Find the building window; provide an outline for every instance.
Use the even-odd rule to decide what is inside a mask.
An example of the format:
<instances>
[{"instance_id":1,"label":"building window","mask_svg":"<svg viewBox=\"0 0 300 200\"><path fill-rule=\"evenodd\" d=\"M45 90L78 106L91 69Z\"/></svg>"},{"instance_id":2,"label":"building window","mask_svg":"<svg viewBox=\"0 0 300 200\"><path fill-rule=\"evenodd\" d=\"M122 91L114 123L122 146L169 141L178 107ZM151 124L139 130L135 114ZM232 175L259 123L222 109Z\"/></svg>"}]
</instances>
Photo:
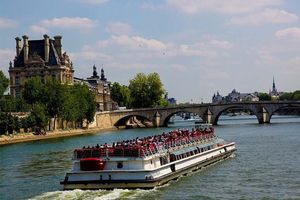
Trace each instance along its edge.
<instances>
[{"instance_id":1,"label":"building window","mask_svg":"<svg viewBox=\"0 0 300 200\"><path fill-rule=\"evenodd\" d=\"M20 85L20 81L19 77L15 77L15 84L16 86Z\"/></svg>"}]
</instances>

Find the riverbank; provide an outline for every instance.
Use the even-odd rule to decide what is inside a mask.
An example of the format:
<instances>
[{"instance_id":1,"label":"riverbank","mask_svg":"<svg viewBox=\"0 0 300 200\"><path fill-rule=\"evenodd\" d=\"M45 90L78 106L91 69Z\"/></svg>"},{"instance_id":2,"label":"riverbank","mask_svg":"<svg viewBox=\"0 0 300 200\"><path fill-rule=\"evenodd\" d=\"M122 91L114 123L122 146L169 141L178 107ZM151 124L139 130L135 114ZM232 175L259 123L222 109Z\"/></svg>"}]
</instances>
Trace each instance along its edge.
<instances>
[{"instance_id":1,"label":"riverbank","mask_svg":"<svg viewBox=\"0 0 300 200\"><path fill-rule=\"evenodd\" d=\"M47 135L35 135L32 133L24 133L5 135L1 135L0 138L0 146L18 143L25 142L33 141L50 139L64 137L68 137L81 135L90 134L107 131L111 130L115 130L118 128L105 128L107 129L101 128L93 128L89 129L78 129L62 130L50 131L45 134Z\"/></svg>"}]
</instances>

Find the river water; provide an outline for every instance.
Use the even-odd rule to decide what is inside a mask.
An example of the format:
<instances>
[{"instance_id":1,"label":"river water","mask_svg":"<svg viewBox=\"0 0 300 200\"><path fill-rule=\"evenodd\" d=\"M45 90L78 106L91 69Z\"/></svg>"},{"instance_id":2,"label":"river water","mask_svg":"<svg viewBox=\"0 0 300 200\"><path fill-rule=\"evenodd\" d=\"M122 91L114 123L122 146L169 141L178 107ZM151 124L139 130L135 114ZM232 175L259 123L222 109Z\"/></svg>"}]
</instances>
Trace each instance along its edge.
<instances>
[{"instance_id":1,"label":"river water","mask_svg":"<svg viewBox=\"0 0 300 200\"><path fill-rule=\"evenodd\" d=\"M0 147L0 200L23 199L142 199L146 200L167 199L281 199L300 199L300 118L294 117L278 117L274 116L270 124L259 125L256 119L247 117L224 117L218 122L222 124L215 127L218 136L227 140L236 142L237 150L234 157L200 171L191 173L162 187L151 190L120 190L106 191L102 190L90 191L75 190L71 191L63 191L59 181L63 179L66 172L72 168L72 152L74 148L100 143L111 142L130 138L141 137L177 128L192 128L193 122L178 122L167 128L139 129L131 129L72 137L22 143Z\"/></svg>"}]
</instances>

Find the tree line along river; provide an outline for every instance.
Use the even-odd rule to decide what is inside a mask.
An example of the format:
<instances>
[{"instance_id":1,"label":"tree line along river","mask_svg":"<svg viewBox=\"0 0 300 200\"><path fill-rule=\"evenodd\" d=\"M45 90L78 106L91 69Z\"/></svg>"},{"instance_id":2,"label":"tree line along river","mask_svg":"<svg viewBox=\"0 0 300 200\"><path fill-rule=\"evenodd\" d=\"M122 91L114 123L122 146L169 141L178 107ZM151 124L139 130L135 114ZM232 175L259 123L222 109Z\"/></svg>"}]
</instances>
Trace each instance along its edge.
<instances>
[{"instance_id":1,"label":"tree line along river","mask_svg":"<svg viewBox=\"0 0 300 200\"><path fill-rule=\"evenodd\" d=\"M88 191L77 190L69 191L63 191L59 181L63 179L66 172L72 168L72 153L74 149L86 145L94 145L98 143L112 142L130 138L142 137L167 131L177 128L193 128L193 122L187 121L178 121L166 128L136 129L130 129L78 136L15 144L0 147L0 200L23 199L146 199L219 199L300 199L300 117L273 117L271 123L260 125L255 118L240 116L238 117L221 117L219 125L215 127L218 136L227 140L236 142L237 150L234 157L198 172L191 173L162 187L151 190L120 190L106 191L102 190Z\"/></svg>"}]
</instances>

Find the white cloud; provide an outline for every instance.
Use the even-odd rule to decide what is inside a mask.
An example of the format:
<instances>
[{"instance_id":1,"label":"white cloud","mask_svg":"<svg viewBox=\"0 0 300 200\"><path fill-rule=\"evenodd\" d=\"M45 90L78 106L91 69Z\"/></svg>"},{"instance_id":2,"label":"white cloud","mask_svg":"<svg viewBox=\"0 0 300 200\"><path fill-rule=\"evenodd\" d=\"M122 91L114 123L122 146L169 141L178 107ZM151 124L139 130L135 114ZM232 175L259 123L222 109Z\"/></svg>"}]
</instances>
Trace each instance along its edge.
<instances>
[{"instance_id":1,"label":"white cloud","mask_svg":"<svg viewBox=\"0 0 300 200\"><path fill-rule=\"evenodd\" d=\"M72 17L64 17L60 18L46 19L41 21L37 24L31 26L30 29L32 32L39 33L48 33L50 29L54 28L67 29L76 29L84 32L85 31L91 30L93 28L97 26L97 21L87 18L76 17L70 18Z\"/></svg>"},{"instance_id":2,"label":"white cloud","mask_svg":"<svg viewBox=\"0 0 300 200\"><path fill-rule=\"evenodd\" d=\"M10 49L0 49L0 60L6 60L7 62L7 66L9 62L10 59L11 61L14 57L15 52Z\"/></svg>"},{"instance_id":3,"label":"white cloud","mask_svg":"<svg viewBox=\"0 0 300 200\"><path fill-rule=\"evenodd\" d=\"M132 33L133 31L132 27L129 24L120 22L112 22L111 24L110 22L106 28L106 31L114 35L128 35Z\"/></svg>"},{"instance_id":4,"label":"white cloud","mask_svg":"<svg viewBox=\"0 0 300 200\"><path fill-rule=\"evenodd\" d=\"M30 25L30 31L34 33L38 33L42 34L49 33L49 30L44 27L36 25L32 25L31 27Z\"/></svg>"},{"instance_id":5,"label":"white cloud","mask_svg":"<svg viewBox=\"0 0 300 200\"><path fill-rule=\"evenodd\" d=\"M269 23L274 24L278 24L295 22L298 18L297 15L288 12L284 10L274 9L269 9L267 8L261 12L242 17L235 17L230 19L229 24L238 25L252 25L257 26Z\"/></svg>"},{"instance_id":6,"label":"white cloud","mask_svg":"<svg viewBox=\"0 0 300 200\"><path fill-rule=\"evenodd\" d=\"M9 28L13 28L17 27L18 23L14 20L6 18L0 17L0 29Z\"/></svg>"},{"instance_id":7,"label":"white cloud","mask_svg":"<svg viewBox=\"0 0 300 200\"><path fill-rule=\"evenodd\" d=\"M75 53L70 53L71 60L75 61L84 60L101 61L103 62L104 61L106 62L112 59L111 56L107 55L103 53L91 50L84 50L84 48L81 52Z\"/></svg>"},{"instance_id":8,"label":"white cloud","mask_svg":"<svg viewBox=\"0 0 300 200\"><path fill-rule=\"evenodd\" d=\"M102 4L107 2L110 0L80 0L80 2L90 4L97 5L98 4Z\"/></svg>"},{"instance_id":9,"label":"white cloud","mask_svg":"<svg viewBox=\"0 0 300 200\"><path fill-rule=\"evenodd\" d=\"M75 52L71 54L71 58L77 59L78 61L83 60L105 63L105 65L114 66L118 66L122 68L137 68L138 66L143 67L153 65L152 63L156 63L165 62L169 63L168 66L178 66L173 69L181 71L188 66L180 61L185 60L181 57L189 57L189 59L199 59L200 56L203 62L207 61L210 65L214 65L217 61L213 61L218 57L228 56L223 53L226 52L234 46L231 42L222 40L212 39L192 44L182 44L168 43L152 38L146 38L139 36L134 36L122 35L120 36L112 36L108 39L99 41L95 44L91 45L85 45L80 52Z\"/></svg>"},{"instance_id":10,"label":"white cloud","mask_svg":"<svg viewBox=\"0 0 300 200\"><path fill-rule=\"evenodd\" d=\"M208 44L214 47L220 48L223 49L230 49L234 46L233 43L232 43L228 41L220 40L213 39L209 41L208 40Z\"/></svg>"},{"instance_id":11,"label":"white cloud","mask_svg":"<svg viewBox=\"0 0 300 200\"><path fill-rule=\"evenodd\" d=\"M280 39L288 39L299 40L300 42L300 28L296 27L291 27L293 28L289 28L277 31L275 34L276 37Z\"/></svg>"},{"instance_id":12,"label":"white cloud","mask_svg":"<svg viewBox=\"0 0 300 200\"><path fill-rule=\"evenodd\" d=\"M40 24L45 27L55 27L60 28L77 29L86 28L88 29L93 28L96 26L97 22L88 18L74 17L73 18L67 17L64 17L60 18L55 18L48 20L42 20Z\"/></svg>"},{"instance_id":13,"label":"white cloud","mask_svg":"<svg viewBox=\"0 0 300 200\"><path fill-rule=\"evenodd\" d=\"M15 54L15 52L11 49L0 49L0 70L1 70L7 75L8 75L9 63L11 61L13 61Z\"/></svg>"},{"instance_id":14,"label":"white cloud","mask_svg":"<svg viewBox=\"0 0 300 200\"><path fill-rule=\"evenodd\" d=\"M165 46L167 45L162 42L158 40L154 39L148 39L138 36L134 36L122 35L118 36L114 35L109 40L99 41L98 44L101 47L107 47L113 45L124 47L131 50L136 50L140 51L149 50L155 51L160 50L164 50L168 47Z\"/></svg>"},{"instance_id":15,"label":"white cloud","mask_svg":"<svg viewBox=\"0 0 300 200\"><path fill-rule=\"evenodd\" d=\"M152 2L144 2L141 6L141 8L145 9L154 10L160 9L164 8L164 5L162 4L155 4Z\"/></svg>"},{"instance_id":16,"label":"white cloud","mask_svg":"<svg viewBox=\"0 0 300 200\"><path fill-rule=\"evenodd\" d=\"M278 5L282 4L283 0L253 0L249 1L241 0L183 0L185 1L179 0L167 0L167 5L174 7L183 12L189 14L194 14L206 12L210 12L230 14L236 14L247 13L259 10L268 6L271 6Z\"/></svg>"}]
</instances>

